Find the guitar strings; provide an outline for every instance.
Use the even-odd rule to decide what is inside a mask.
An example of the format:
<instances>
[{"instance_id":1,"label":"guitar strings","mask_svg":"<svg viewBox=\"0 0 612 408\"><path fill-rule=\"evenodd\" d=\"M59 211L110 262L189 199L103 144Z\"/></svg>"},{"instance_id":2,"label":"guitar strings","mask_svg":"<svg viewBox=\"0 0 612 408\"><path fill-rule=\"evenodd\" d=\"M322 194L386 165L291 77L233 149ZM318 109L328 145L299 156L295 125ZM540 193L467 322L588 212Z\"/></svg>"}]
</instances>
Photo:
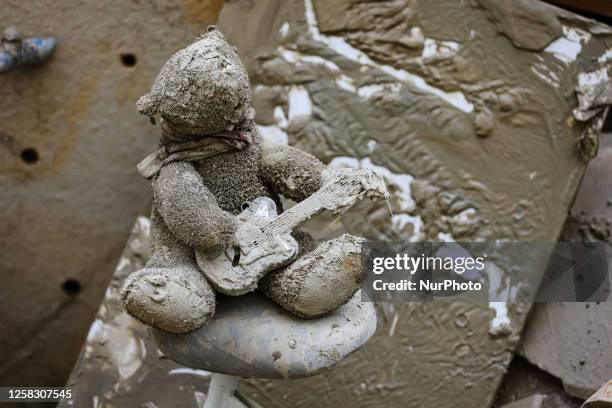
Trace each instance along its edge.
<instances>
[{"instance_id":1,"label":"guitar strings","mask_svg":"<svg viewBox=\"0 0 612 408\"><path fill-rule=\"evenodd\" d=\"M334 191L319 191L311 196L280 214L269 223L261 228L261 234L250 241L246 246L250 248L258 244L258 240L266 241L275 235L281 234L289 231L298 225L326 209L324 203L334 198ZM354 180L340 180L340 184L355 184ZM391 206L386 196L385 200L392 215Z\"/></svg>"},{"instance_id":2,"label":"guitar strings","mask_svg":"<svg viewBox=\"0 0 612 408\"><path fill-rule=\"evenodd\" d=\"M391 205L389 199L385 195L384 200L386 203L390 213L391 217L395 216L394 215L394 213L393 213Z\"/></svg>"}]
</instances>

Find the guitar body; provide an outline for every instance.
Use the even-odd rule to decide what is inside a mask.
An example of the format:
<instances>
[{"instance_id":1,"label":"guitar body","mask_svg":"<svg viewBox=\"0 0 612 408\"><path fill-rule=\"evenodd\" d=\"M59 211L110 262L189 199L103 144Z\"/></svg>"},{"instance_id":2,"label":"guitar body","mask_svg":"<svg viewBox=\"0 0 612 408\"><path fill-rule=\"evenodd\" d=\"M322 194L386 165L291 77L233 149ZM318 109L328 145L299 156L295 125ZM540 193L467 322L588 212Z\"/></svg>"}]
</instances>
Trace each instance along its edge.
<instances>
[{"instance_id":1,"label":"guitar body","mask_svg":"<svg viewBox=\"0 0 612 408\"><path fill-rule=\"evenodd\" d=\"M353 170L349 169L336 169L327 179L323 186L315 193L306 199L278 215L274 201L267 197L258 197L237 217L241 221L235 235L236 246L227 247L218 257L209 258L206 254L196 251L197 263L204 272L214 289L224 294L235 296L241 295L255 289L260 278L270 271L283 267L293 261L297 256L299 249L298 243L291 235L292 230L313 216L325 210L341 214L364 197L379 199L387 197L388 193L383 179L368 169Z\"/></svg>"},{"instance_id":2,"label":"guitar body","mask_svg":"<svg viewBox=\"0 0 612 408\"><path fill-rule=\"evenodd\" d=\"M299 249L297 241L291 236L290 231L274 235L269 239L258 242L253 246L244 248L227 247L219 256L211 259L199 251L195 251L198 265L205 274L214 289L224 294L235 296L241 295L254 290L259 279L269 272L284 266L291 262L297 256ZM236 233L237 242L246 242L261 233L262 229L278 216L274 201L267 197L258 197L237 217L244 222Z\"/></svg>"}]
</instances>

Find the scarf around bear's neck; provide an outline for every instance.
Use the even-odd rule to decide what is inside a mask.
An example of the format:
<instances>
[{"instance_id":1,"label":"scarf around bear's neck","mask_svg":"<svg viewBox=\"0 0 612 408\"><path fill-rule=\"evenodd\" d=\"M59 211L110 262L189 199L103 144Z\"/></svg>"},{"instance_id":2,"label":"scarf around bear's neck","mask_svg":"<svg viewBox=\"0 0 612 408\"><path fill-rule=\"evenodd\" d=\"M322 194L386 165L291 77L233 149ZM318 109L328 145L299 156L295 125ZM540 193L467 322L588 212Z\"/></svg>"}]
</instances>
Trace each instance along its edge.
<instances>
[{"instance_id":1,"label":"scarf around bear's neck","mask_svg":"<svg viewBox=\"0 0 612 408\"><path fill-rule=\"evenodd\" d=\"M179 161L198 162L218 154L230 151L240 150L252 143L252 136L250 132L235 130L205 136L198 140L176 143L166 146L163 145L154 152L149 155L137 165L138 173L149 180L156 177L164 166L170 163Z\"/></svg>"}]
</instances>

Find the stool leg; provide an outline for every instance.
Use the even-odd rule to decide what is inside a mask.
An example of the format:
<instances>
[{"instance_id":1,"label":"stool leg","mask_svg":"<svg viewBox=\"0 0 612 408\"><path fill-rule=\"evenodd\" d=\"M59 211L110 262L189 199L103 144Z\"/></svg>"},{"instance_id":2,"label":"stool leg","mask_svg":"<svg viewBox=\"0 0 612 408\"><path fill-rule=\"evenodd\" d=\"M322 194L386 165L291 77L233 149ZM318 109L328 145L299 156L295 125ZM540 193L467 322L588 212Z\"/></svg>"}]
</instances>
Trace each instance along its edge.
<instances>
[{"instance_id":1,"label":"stool leg","mask_svg":"<svg viewBox=\"0 0 612 408\"><path fill-rule=\"evenodd\" d=\"M236 391L240 377L233 376L215 373L213 373L211 379L204 408L231 408L243 406L234 396L234 392Z\"/></svg>"}]
</instances>

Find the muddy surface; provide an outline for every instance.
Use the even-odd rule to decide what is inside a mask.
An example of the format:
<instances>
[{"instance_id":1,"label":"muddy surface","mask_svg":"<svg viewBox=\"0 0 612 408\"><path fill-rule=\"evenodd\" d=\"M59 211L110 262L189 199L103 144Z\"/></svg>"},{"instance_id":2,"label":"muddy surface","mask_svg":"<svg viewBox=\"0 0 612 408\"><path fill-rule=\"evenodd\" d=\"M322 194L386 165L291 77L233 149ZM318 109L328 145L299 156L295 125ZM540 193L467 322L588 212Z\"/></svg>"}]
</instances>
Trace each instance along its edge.
<instances>
[{"instance_id":1,"label":"muddy surface","mask_svg":"<svg viewBox=\"0 0 612 408\"><path fill-rule=\"evenodd\" d=\"M558 236L588 159L596 154L603 110L600 97L608 85L603 73L610 63L605 54L610 47L610 29L535 1L521 1L511 8L489 1L446 2L442 1L264 1L227 1L218 25L242 55L252 80L257 127L265 137L305 149L332 166L368 167L384 175L391 187L391 216L387 205L361 206L330 228L381 240L489 240L554 241ZM266 406L346 406L486 406L491 403L517 342L529 306L520 290L512 303L491 304L489 309L461 303L381 306L382 321L377 335L360 353L345 360L339 369L316 378L293 382L249 381L258 391L250 395ZM528 286L537 286L547 253L516 266L508 259L499 261L506 277L524 278Z\"/></svg>"},{"instance_id":2,"label":"muddy surface","mask_svg":"<svg viewBox=\"0 0 612 408\"><path fill-rule=\"evenodd\" d=\"M59 407L144 407L148 408L165 407L202 407L211 373L183 367L164 357L155 345L145 326L130 316L124 311L119 292L124 280L130 273L142 268L150 256L149 241L150 220L139 216L115 272L91 326L77 362L67 383L75 396L72 406L63 400Z\"/></svg>"}]
</instances>

